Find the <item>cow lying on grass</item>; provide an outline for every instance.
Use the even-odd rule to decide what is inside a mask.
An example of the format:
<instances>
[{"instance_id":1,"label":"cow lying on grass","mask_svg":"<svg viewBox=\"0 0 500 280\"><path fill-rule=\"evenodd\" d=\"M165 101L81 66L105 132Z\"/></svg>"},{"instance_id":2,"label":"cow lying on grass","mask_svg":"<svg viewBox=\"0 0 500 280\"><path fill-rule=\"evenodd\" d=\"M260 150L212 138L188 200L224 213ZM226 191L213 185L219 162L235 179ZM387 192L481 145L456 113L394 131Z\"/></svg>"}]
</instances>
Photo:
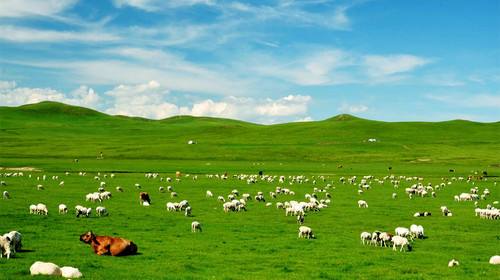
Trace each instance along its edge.
<instances>
[{"instance_id":1,"label":"cow lying on grass","mask_svg":"<svg viewBox=\"0 0 500 280\"><path fill-rule=\"evenodd\" d=\"M99 255L108 255L117 256L132 255L137 253L137 247L132 241L122 238L118 237L104 236L97 236L91 231L80 235L80 241L81 241L87 244L90 244L95 253Z\"/></svg>"}]
</instances>

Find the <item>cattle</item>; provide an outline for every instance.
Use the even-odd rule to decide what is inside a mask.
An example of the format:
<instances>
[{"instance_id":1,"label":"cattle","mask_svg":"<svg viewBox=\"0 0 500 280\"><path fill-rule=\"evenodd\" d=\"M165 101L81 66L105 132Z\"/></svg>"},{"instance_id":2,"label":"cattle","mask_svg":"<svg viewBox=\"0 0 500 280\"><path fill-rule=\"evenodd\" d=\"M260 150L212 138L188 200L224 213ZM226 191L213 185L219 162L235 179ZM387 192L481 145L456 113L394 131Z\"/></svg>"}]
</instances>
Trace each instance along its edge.
<instances>
[{"instance_id":1,"label":"cattle","mask_svg":"<svg viewBox=\"0 0 500 280\"><path fill-rule=\"evenodd\" d=\"M92 231L80 235L80 241L81 241L87 244L90 244L94 252L98 255L105 255L118 256L133 255L137 253L138 248L136 244L129 240L119 237L103 236L99 236L95 235Z\"/></svg>"}]
</instances>

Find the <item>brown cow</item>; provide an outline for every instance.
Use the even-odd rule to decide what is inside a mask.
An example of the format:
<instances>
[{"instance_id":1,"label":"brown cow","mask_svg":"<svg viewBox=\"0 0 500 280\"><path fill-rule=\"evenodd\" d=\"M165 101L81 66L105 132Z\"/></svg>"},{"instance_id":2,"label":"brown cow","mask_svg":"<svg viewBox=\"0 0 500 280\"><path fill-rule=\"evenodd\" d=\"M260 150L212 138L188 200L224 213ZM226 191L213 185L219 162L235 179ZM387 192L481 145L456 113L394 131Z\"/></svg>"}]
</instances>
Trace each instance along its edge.
<instances>
[{"instance_id":1,"label":"brown cow","mask_svg":"<svg viewBox=\"0 0 500 280\"><path fill-rule=\"evenodd\" d=\"M140 192L140 204L143 205L145 201L146 202L149 204L151 204L151 201L148 193L146 192Z\"/></svg>"},{"instance_id":2,"label":"brown cow","mask_svg":"<svg viewBox=\"0 0 500 280\"><path fill-rule=\"evenodd\" d=\"M80 235L80 240L86 244L90 244L95 253L99 255L108 255L117 256L132 255L137 253L137 247L132 241L122 238L118 237L104 236L97 236L91 231Z\"/></svg>"}]
</instances>

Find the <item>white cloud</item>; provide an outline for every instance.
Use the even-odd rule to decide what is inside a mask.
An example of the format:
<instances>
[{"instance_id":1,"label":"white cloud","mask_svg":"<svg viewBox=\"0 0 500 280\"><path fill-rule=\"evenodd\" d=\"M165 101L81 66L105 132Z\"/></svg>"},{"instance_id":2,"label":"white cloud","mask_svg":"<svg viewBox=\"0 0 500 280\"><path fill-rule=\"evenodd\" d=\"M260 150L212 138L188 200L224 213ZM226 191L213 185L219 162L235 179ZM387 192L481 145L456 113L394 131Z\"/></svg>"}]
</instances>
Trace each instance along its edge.
<instances>
[{"instance_id":1,"label":"white cloud","mask_svg":"<svg viewBox=\"0 0 500 280\"><path fill-rule=\"evenodd\" d=\"M15 42L52 42L56 43L69 41L88 42L97 42L114 41L119 39L119 37L115 35L96 31L63 31L47 30L28 28L5 25L0 25L0 40L3 40Z\"/></svg>"},{"instance_id":2,"label":"white cloud","mask_svg":"<svg viewBox=\"0 0 500 280\"><path fill-rule=\"evenodd\" d=\"M370 76L377 77L392 75L411 71L417 68L425 65L431 62L429 59L422 58L417 56L404 54L398 55L389 55L385 56L379 55L368 55L364 57L364 62L367 72Z\"/></svg>"},{"instance_id":3,"label":"white cloud","mask_svg":"<svg viewBox=\"0 0 500 280\"><path fill-rule=\"evenodd\" d=\"M361 113L368 111L369 108L365 105L361 104L357 105L347 104L343 103L338 109L339 112L344 113L356 114Z\"/></svg>"},{"instance_id":4,"label":"white cloud","mask_svg":"<svg viewBox=\"0 0 500 280\"><path fill-rule=\"evenodd\" d=\"M444 95L430 94L426 96L429 99L442 102L450 105L457 106L465 108L496 108L500 109L500 94L493 94L486 93L482 94L466 94Z\"/></svg>"},{"instance_id":5,"label":"white cloud","mask_svg":"<svg viewBox=\"0 0 500 280\"><path fill-rule=\"evenodd\" d=\"M211 0L114 0L113 2L116 7L120 8L128 6L143 10L150 12L161 10L163 8L178 8L187 6L200 5L206 5L210 6L215 5L215 1Z\"/></svg>"},{"instance_id":6,"label":"white cloud","mask_svg":"<svg viewBox=\"0 0 500 280\"><path fill-rule=\"evenodd\" d=\"M59 13L73 6L78 0L52 0L48 1L38 0L2 0L0 3L0 17L15 17L38 16L51 16Z\"/></svg>"},{"instance_id":7,"label":"white cloud","mask_svg":"<svg viewBox=\"0 0 500 280\"><path fill-rule=\"evenodd\" d=\"M84 86L82 86L68 94L66 94L50 88L34 88L18 87L14 81L11 82L7 81L0 81L0 105L9 106L16 106L26 104L37 103L43 101L54 101L61 102L73 105L95 108L99 104L100 100L99 95L91 88Z\"/></svg>"}]
</instances>

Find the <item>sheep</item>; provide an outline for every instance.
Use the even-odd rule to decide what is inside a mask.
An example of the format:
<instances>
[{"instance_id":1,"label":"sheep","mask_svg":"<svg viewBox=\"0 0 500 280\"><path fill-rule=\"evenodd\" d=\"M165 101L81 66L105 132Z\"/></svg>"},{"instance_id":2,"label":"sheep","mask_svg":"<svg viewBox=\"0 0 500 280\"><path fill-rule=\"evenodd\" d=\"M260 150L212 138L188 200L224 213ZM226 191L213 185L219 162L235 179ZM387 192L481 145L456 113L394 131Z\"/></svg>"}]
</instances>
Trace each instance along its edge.
<instances>
[{"instance_id":1,"label":"sheep","mask_svg":"<svg viewBox=\"0 0 500 280\"><path fill-rule=\"evenodd\" d=\"M211 191L209 190L207 190L206 193L206 197L213 197L213 195Z\"/></svg>"},{"instance_id":2,"label":"sheep","mask_svg":"<svg viewBox=\"0 0 500 280\"><path fill-rule=\"evenodd\" d=\"M494 255L496 256L492 256L489 260L489 264L498 265L500 265L500 256L498 255Z\"/></svg>"},{"instance_id":3,"label":"sheep","mask_svg":"<svg viewBox=\"0 0 500 280\"><path fill-rule=\"evenodd\" d=\"M30 214L36 214L36 209L37 211L36 206L37 205L33 205L33 204L29 206Z\"/></svg>"},{"instance_id":4,"label":"sheep","mask_svg":"<svg viewBox=\"0 0 500 280\"><path fill-rule=\"evenodd\" d=\"M80 217L80 215L82 215L88 217L90 216L92 208L88 208L78 205L75 207L76 217Z\"/></svg>"},{"instance_id":5,"label":"sheep","mask_svg":"<svg viewBox=\"0 0 500 280\"><path fill-rule=\"evenodd\" d=\"M0 258L3 258L4 255L9 259L12 253L11 240L9 236L4 236L0 235Z\"/></svg>"},{"instance_id":6,"label":"sheep","mask_svg":"<svg viewBox=\"0 0 500 280\"><path fill-rule=\"evenodd\" d=\"M22 234L17 231L11 231L11 232L4 234L4 238L7 238L7 236L10 240L10 247L15 251L13 252L21 250L22 246Z\"/></svg>"},{"instance_id":7,"label":"sheep","mask_svg":"<svg viewBox=\"0 0 500 280\"><path fill-rule=\"evenodd\" d=\"M40 215L48 215L48 210L46 205L41 203L40 203L36 205L36 213Z\"/></svg>"},{"instance_id":8,"label":"sheep","mask_svg":"<svg viewBox=\"0 0 500 280\"><path fill-rule=\"evenodd\" d=\"M197 221L193 221L191 225L191 228L192 232L198 232L196 231L202 232L201 224Z\"/></svg>"},{"instance_id":9,"label":"sheep","mask_svg":"<svg viewBox=\"0 0 500 280\"><path fill-rule=\"evenodd\" d=\"M4 191L3 194L3 199L10 199L10 195L8 191Z\"/></svg>"},{"instance_id":10,"label":"sheep","mask_svg":"<svg viewBox=\"0 0 500 280\"><path fill-rule=\"evenodd\" d=\"M225 198L222 196L218 196L217 200L218 198L218 201L225 202Z\"/></svg>"},{"instance_id":11,"label":"sheep","mask_svg":"<svg viewBox=\"0 0 500 280\"><path fill-rule=\"evenodd\" d=\"M397 197L397 193L392 193L392 199L396 199Z\"/></svg>"},{"instance_id":12,"label":"sheep","mask_svg":"<svg viewBox=\"0 0 500 280\"><path fill-rule=\"evenodd\" d=\"M298 238L304 238L308 239L315 238L315 237L311 228L306 226L300 226L298 231Z\"/></svg>"},{"instance_id":13,"label":"sheep","mask_svg":"<svg viewBox=\"0 0 500 280\"><path fill-rule=\"evenodd\" d=\"M381 246L385 246L383 247L389 246L391 241L392 241L393 235L386 232L382 232L379 236L380 242L381 242Z\"/></svg>"},{"instance_id":14,"label":"sheep","mask_svg":"<svg viewBox=\"0 0 500 280\"><path fill-rule=\"evenodd\" d=\"M61 267L60 269L63 277L68 278L79 278L83 276L81 272L80 272L78 268L70 267L64 266L66 267Z\"/></svg>"},{"instance_id":15,"label":"sheep","mask_svg":"<svg viewBox=\"0 0 500 280\"><path fill-rule=\"evenodd\" d=\"M159 187L159 192L163 193L164 191L165 193L165 188L162 186Z\"/></svg>"},{"instance_id":16,"label":"sheep","mask_svg":"<svg viewBox=\"0 0 500 280\"><path fill-rule=\"evenodd\" d=\"M189 206L185 208L185 214L186 218L187 216L191 216L192 210L193 209Z\"/></svg>"},{"instance_id":17,"label":"sheep","mask_svg":"<svg viewBox=\"0 0 500 280\"><path fill-rule=\"evenodd\" d=\"M304 221L304 217L305 219L304 215L298 215L297 218L297 222L299 225L303 225Z\"/></svg>"},{"instance_id":18,"label":"sheep","mask_svg":"<svg viewBox=\"0 0 500 280\"><path fill-rule=\"evenodd\" d=\"M68 209L66 205L64 204L60 204L58 208L59 210L59 214L66 214L68 211Z\"/></svg>"},{"instance_id":19,"label":"sheep","mask_svg":"<svg viewBox=\"0 0 500 280\"><path fill-rule=\"evenodd\" d=\"M30 274L33 275L42 275L57 276L61 276L62 274L61 269L56 265L52 263L47 262L43 262L37 261L30 268Z\"/></svg>"},{"instance_id":20,"label":"sheep","mask_svg":"<svg viewBox=\"0 0 500 280\"><path fill-rule=\"evenodd\" d=\"M166 205L167 211L172 212L178 211L177 210L177 208L174 203L170 202L169 201Z\"/></svg>"},{"instance_id":21,"label":"sheep","mask_svg":"<svg viewBox=\"0 0 500 280\"><path fill-rule=\"evenodd\" d=\"M362 232L360 236L361 241L363 245L365 245L365 241L367 245L371 240L371 234L368 232Z\"/></svg>"},{"instance_id":22,"label":"sheep","mask_svg":"<svg viewBox=\"0 0 500 280\"><path fill-rule=\"evenodd\" d=\"M123 189L119 186L117 186L116 189L116 191L121 192L123 192Z\"/></svg>"},{"instance_id":23,"label":"sheep","mask_svg":"<svg viewBox=\"0 0 500 280\"><path fill-rule=\"evenodd\" d=\"M108 216L109 214L106 208L101 206L99 206L96 208L96 212L97 216Z\"/></svg>"},{"instance_id":24,"label":"sheep","mask_svg":"<svg viewBox=\"0 0 500 280\"><path fill-rule=\"evenodd\" d=\"M101 193L100 192L99 196L101 200L108 199L110 199L112 195L111 192L107 191L105 191Z\"/></svg>"},{"instance_id":25,"label":"sheep","mask_svg":"<svg viewBox=\"0 0 500 280\"><path fill-rule=\"evenodd\" d=\"M395 248L398 246L400 246L400 251L403 251L404 247L407 246L409 252L411 250L411 246L407 238L399 236L394 236L392 239L393 245L393 249L394 251L398 250Z\"/></svg>"},{"instance_id":26,"label":"sheep","mask_svg":"<svg viewBox=\"0 0 500 280\"><path fill-rule=\"evenodd\" d=\"M413 237L418 238L423 238L424 236L424 230L422 226L421 225L417 225L413 224L410 227L410 232Z\"/></svg>"},{"instance_id":27,"label":"sheep","mask_svg":"<svg viewBox=\"0 0 500 280\"><path fill-rule=\"evenodd\" d=\"M404 227L398 227L395 229L395 233L397 236L404 237L410 237L411 239L411 233L409 229Z\"/></svg>"},{"instance_id":28,"label":"sheep","mask_svg":"<svg viewBox=\"0 0 500 280\"><path fill-rule=\"evenodd\" d=\"M441 206L440 208L443 215L444 216L448 216L449 211L450 212L448 208L445 206Z\"/></svg>"},{"instance_id":29,"label":"sheep","mask_svg":"<svg viewBox=\"0 0 500 280\"><path fill-rule=\"evenodd\" d=\"M448 266L449 268L450 266L450 268L455 266L459 266L459 262L457 260L453 259L449 261Z\"/></svg>"},{"instance_id":30,"label":"sheep","mask_svg":"<svg viewBox=\"0 0 500 280\"><path fill-rule=\"evenodd\" d=\"M172 192L171 194L171 198L176 197L179 195L175 192Z\"/></svg>"},{"instance_id":31,"label":"sheep","mask_svg":"<svg viewBox=\"0 0 500 280\"><path fill-rule=\"evenodd\" d=\"M273 203L269 202L268 203L267 202L265 206L268 207L272 206L272 204Z\"/></svg>"},{"instance_id":32,"label":"sheep","mask_svg":"<svg viewBox=\"0 0 500 280\"><path fill-rule=\"evenodd\" d=\"M368 208L368 205L366 201L362 200L358 200L358 207L361 208Z\"/></svg>"},{"instance_id":33,"label":"sheep","mask_svg":"<svg viewBox=\"0 0 500 280\"><path fill-rule=\"evenodd\" d=\"M43 185L39 184L37 186L37 190L44 190L44 189Z\"/></svg>"}]
</instances>

